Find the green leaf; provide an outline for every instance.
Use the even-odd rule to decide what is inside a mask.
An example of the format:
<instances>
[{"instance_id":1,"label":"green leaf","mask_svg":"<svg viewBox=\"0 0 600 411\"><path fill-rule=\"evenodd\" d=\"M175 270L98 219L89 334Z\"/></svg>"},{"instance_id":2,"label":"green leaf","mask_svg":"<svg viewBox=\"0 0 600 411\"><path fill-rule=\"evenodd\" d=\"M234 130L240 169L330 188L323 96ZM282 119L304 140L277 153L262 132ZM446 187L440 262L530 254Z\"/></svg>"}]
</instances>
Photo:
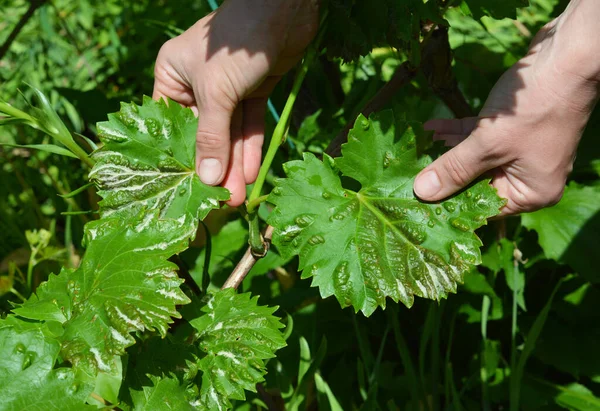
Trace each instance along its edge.
<instances>
[{"instance_id":1,"label":"green leaf","mask_svg":"<svg viewBox=\"0 0 600 411\"><path fill-rule=\"evenodd\" d=\"M42 410L71 411L93 410L98 408L85 405L86 398L92 392L92 387L79 382L74 371L69 368L62 367L53 369L58 357L60 348L59 342L53 339L46 326L38 323L27 323L17 320L13 317L0 321L0 387L2 387L0 406L1 411Z\"/></svg>"},{"instance_id":2,"label":"green leaf","mask_svg":"<svg viewBox=\"0 0 600 411\"><path fill-rule=\"evenodd\" d=\"M176 377L165 377L161 378L153 376L148 376L152 382L153 386L144 386L141 391L130 390L133 403L132 411L167 411L176 410L181 411L198 409L188 399L189 396L184 385L183 386Z\"/></svg>"},{"instance_id":3,"label":"green leaf","mask_svg":"<svg viewBox=\"0 0 600 411\"><path fill-rule=\"evenodd\" d=\"M197 126L197 120L190 109L184 108L171 100L168 106L162 99L159 103L145 96L142 106L122 103L120 112L108 115L110 121L98 123L98 136L105 145L92 156L97 162L88 177L100 187L98 192L104 199L99 203L101 216L126 218L137 215L141 210L160 210L160 216L178 218L188 212L198 219L203 219L211 209L219 208L219 202L229 199L229 191L220 187L210 187L202 184L195 172L195 137Z\"/></svg>"},{"instance_id":4,"label":"green leaf","mask_svg":"<svg viewBox=\"0 0 600 411\"><path fill-rule=\"evenodd\" d=\"M257 304L258 297L251 298L250 293L238 294L232 289L227 289L208 296L199 316L188 321L197 330L199 347L204 356L198 361L198 367L202 373L199 404L200 409L221 410L231 406L229 399L245 400L244 390L256 392L255 385L262 381L266 372L265 360L275 357L274 352L286 345L281 329L283 325L273 314L278 307L262 307Z\"/></svg>"},{"instance_id":5,"label":"green leaf","mask_svg":"<svg viewBox=\"0 0 600 411\"><path fill-rule=\"evenodd\" d=\"M565 190L562 200L554 206L531 213L522 215L522 222L525 227L538 233L539 241L546 257L569 265L588 280L596 283L600 282L600 273L597 268L600 264L600 235L600 186L583 186L572 182Z\"/></svg>"},{"instance_id":6,"label":"green leaf","mask_svg":"<svg viewBox=\"0 0 600 411\"><path fill-rule=\"evenodd\" d=\"M78 270L65 270L58 276L52 276L47 283L39 288L37 295L14 311L17 315L31 319L47 321L58 321L63 324L64 334L60 336L62 357L76 366L81 366L87 370L110 371L112 367L113 356L123 354L126 347L133 344L134 340L130 333L134 331L157 330L164 336L173 317L180 318L175 305L189 303L188 299L178 286L183 282L176 274L177 266L166 259L172 255L182 251L187 247L188 240L195 235L195 225L189 223L190 217L174 220L159 220L156 212L144 218L144 222L140 222L141 217L127 221L111 218L92 222L86 225L86 242L90 244Z\"/></svg>"},{"instance_id":7,"label":"green leaf","mask_svg":"<svg viewBox=\"0 0 600 411\"><path fill-rule=\"evenodd\" d=\"M557 291L565 279L561 279L556 285L544 306L537 316L532 326L527 335L522 351L519 356L517 364L514 370L512 370L510 382L510 404L519 404L520 392L523 380L525 366L536 346L537 341L543 329Z\"/></svg>"},{"instance_id":8,"label":"green leaf","mask_svg":"<svg viewBox=\"0 0 600 411\"><path fill-rule=\"evenodd\" d=\"M321 161L306 153L303 161L293 161L283 165L288 178L279 180L268 200L277 206L267 221L276 228L273 239L282 256L299 255L303 278L313 277L313 286L319 286L322 297L336 296L342 306L351 306L369 316L378 306L385 307L386 296L412 307L415 295L438 300L453 291L473 265L481 262L480 248L481 242L473 231L485 224L486 219L497 214L504 201L498 197L488 180L478 182L441 204L420 202L414 195L412 188L415 175L432 161L431 157L416 152L427 145L427 137L420 126L395 119L392 111L384 111L369 118L359 117L349 135L349 141L342 149L343 157L334 160L327 156ZM343 188L338 169L346 176L359 182L362 187L357 192Z\"/></svg>"},{"instance_id":9,"label":"green leaf","mask_svg":"<svg viewBox=\"0 0 600 411\"><path fill-rule=\"evenodd\" d=\"M600 398L594 395L594 393L586 387L580 384L574 383L565 386L555 386L555 388L558 392L555 398L556 403L561 406L570 410L581 411L585 411L600 408Z\"/></svg>"},{"instance_id":10,"label":"green leaf","mask_svg":"<svg viewBox=\"0 0 600 411\"><path fill-rule=\"evenodd\" d=\"M317 371L314 376L315 378L315 383L318 393L317 397L320 409L324 410L339 411L343 411L342 407L329 386L325 380L321 376Z\"/></svg>"}]
</instances>

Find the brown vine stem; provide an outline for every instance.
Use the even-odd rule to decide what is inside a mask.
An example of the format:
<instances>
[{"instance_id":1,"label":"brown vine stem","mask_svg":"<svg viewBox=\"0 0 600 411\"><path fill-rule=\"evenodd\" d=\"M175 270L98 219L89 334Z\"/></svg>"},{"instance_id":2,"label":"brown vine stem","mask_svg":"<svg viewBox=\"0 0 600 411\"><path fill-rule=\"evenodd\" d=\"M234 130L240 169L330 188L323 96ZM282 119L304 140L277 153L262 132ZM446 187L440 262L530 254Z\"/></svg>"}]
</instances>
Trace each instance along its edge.
<instances>
[{"instance_id":1,"label":"brown vine stem","mask_svg":"<svg viewBox=\"0 0 600 411\"><path fill-rule=\"evenodd\" d=\"M252 250L249 246L244 255L234 269L231 274L222 287L222 289L231 288L237 289L254 265L260 258L255 256L252 252ZM272 226L267 226L263 237L268 250L274 229Z\"/></svg>"},{"instance_id":2,"label":"brown vine stem","mask_svg":"<svg viewBox=\"0 0 600 411\"><path fill-rule=\"evenodd\" d=\"M25 25L30 19L34 15L35 11L45 3L45 0L32 0L28 8L0 48L0 60L2 59L9 49L11 45Z\"/></svg>"},{"instance_id":3,"label":"brown vine stem","mask_svg":"<svg viewBox=\"0 0 600 411\"><path fill-rule=\"evenodd\" d=\"M427 79L429 85L432 90L447 106L452 111L456 118L461 118L474 116L475 114L460 89L452 69L452 62L453 58L448 36L448 30L444 27L437 27L431 34L429 42L430 47L426 47L423 52L422 61L422 71Z\"/></svg>"}]
</instances>

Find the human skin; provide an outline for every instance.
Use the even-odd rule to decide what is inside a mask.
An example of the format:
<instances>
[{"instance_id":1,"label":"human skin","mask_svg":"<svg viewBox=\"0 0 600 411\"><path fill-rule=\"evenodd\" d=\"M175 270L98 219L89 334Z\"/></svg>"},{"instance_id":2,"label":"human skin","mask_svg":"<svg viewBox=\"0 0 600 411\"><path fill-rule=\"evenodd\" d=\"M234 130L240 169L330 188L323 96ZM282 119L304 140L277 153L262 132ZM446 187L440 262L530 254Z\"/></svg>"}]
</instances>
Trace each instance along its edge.
<instances>
[{"instance_id":1,"label":"human skin","mask_svg":"<svg viewBox=\"0 0 600 411\"><path fill-rule=\"evenodd\" d=\"M246 195L246 185L255 181L260 166L264 133L264 118L268 97L281 77L301 59L304 51L317 32L319 14L316 0L227 0L213 13L203 18L181 35L165 43L159 52L155 66L155 80L153 98L168 97L185 106L191 107L198 115L197 150L197 172L203 182L209 185L221 184L232 192L228 205L237 206L244 202Z\"/></svg>"},{"instance_id":2,"label":"human skin","mask_svg":"<svg viewBox=\"0 0 600 411\"><path fill-rule=\"evenodd\" d=\"M596 0L573 0L562 15L544 27L534 38L528 54L503 75L494 87L478 117L446 120L433 120L426 123L425 128L435 131L434 139L445 140L447 146L455 146L420 173L415 180L414 193L424 201L439 201L455 193L483 174L488 173L500 196L507 199L507 205L500 211L503 216L536 210L557 203L561 198L567 177L572 170L578 143L600 93L600 3Z\"/></svg>"},{"instance_id":3,"label":"human skin","mask_svg":"<svg viewBox=\"0 0 600 411\"><path fill-rule=\"evenodd\" d=\"M532 211L556 203L561 197L567 177L572 168L577 146L600 92L600 4L596 0L572 0L563 14L543 28L534 39L528 54L503 75L493 89L478 117L430 121L424 126L435 131L435 139L445 140L447 145L455 146L417 176L414 187L415 195L426 201L437 201L452 195L483 174L490 174L500 196L508 199L502 215ZM264 137L264 113L267 99L278 80L299 60L318 29L317 0L227 0L217 11L200 20L183 34L167 42L160 50L155 67L154 98L167 97L193 109L199 116L197 139L197 172L204 183L211 185L221 184L232 192L229 205L238 206L245 200L245 186L256 179L261 160L261 149Z\"/></svg>"}]
</instances>

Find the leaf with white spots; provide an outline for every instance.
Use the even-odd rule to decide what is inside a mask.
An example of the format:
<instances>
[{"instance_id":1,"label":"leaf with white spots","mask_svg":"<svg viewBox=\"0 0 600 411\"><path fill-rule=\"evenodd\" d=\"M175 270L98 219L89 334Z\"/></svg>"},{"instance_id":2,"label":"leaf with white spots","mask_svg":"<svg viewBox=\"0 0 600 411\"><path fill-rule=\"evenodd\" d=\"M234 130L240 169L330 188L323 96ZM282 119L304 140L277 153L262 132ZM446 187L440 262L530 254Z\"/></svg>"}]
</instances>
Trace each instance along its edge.
<instances>
[{"instance_id":1,"label":"leaf with white spots","mask_svg":"<svg viewBox=\"0 0 600 411\"><path fill-rule=\"evenodd\" d=\"M486 180L478 182L442 203L423 203L416 198L412 189L415 176L432 161L430 156L417 154L426 145L427 136L420 125L396 119L391 111L384 111L367 118L360 116L349 134L349 142L342 147L343 156L334 160L326 155L323 162L305 152L303 161L290 161L283 166L288 178L278 180L268 200L277 206L267 221L276 228L273 239L283 257L299 255L303 278L313 277L313 286L319 286L322 297L335 296L342 306L351 306L369 316L378 306L385 308L386 297L412 307L415 295L436 300L446 297L449 292L456 292L457 283L462 283L464 274L481 261L480 247L482 243L473 231L485 224L488 218L497 215L504 202ZM339 172L361 184L359 191L345 190Z\"/></svg>"},{"instance_id":2,"label":"leaf with white spots","mask_svg":"<svg viewBox=\"0 0 600 411\"><path fill-rule=\"evenodd\" d=\"M188 321L197 331L197 345L203 355L198 362L198 367L201 372L200 395L197 405L198 409L223 410L231 407L229 399L245 400L244 390L256 392L255 384L262 381L266 371L264 361L275 356L274 352L286 345L281 329L284 325L273 314L278 307L260 307L257 302L258 297L251 298L250 293L238 294L232 289L227 289L208 296L198 315Z\"/></svg>"},{"instance_id":3,"label":"leaf with white spots","mask_svg":"<svg viewBox=\"0 0 600 411\"><path fill-rule=\"evenodd\" d=\"M69 411L94 410L98 407L85 405L86 400L92 391L94 387L79 381L73 369L66 367L54 368L59 357L60 345L52 336L45 324L21 322L13 316L0 320L0 411L40 410Z\"/></svg>"},{"instance_id":4,"label":"leaf with white spots","mask_svg":"<svg viewBox=\"0 0 600 411\"><path fill-rule=\"evenodd\" d=\"M98 123L98 136L105 145L92 156L97 161L89 176L97 185L103 200L99 203L101 216L126 218L135 216L142 210L158 210L160 217L176 218L188 213L202 220L211 209L219 208L219 202L229 199L229 193L225 188L205 186L195 173L195 160L197 120L189 108L184 108L171 100L168 106L163 100L155 101L145 96L142 106L122 103L120 112L108 115L110 121ZM148 223L143 219L142 224Z\"/></svg>"},{"instance_id":5,"label":"leaf with white spots","mask_svg":"<svg viewBox=\"0 0 600 411\"><path fill-rule=\"evenodd\" d=\"M159 220L155 211L143 231L138 231L141 217L128 220L110 218L88 223L86 227L86 241L89 245L78 270L65 270L58 276L51 276L48 282L39 288L38 294L13 312L22 317L42 321L59 321L64 328L64 333L58 338L61 342L61 356L73 364L86 370L107 371L111 369L114 356L123 354L125 348L133 344L135 339L129 334L134 331L155 330L165 335L173 317L180 318L175 305L186 304L189 300L179 287L183 281L176 275L177 266L166 259L186 249L189 241L195 234L195 224L191 224L189 216L176 220Z\"/></svg>"}]
</instances>

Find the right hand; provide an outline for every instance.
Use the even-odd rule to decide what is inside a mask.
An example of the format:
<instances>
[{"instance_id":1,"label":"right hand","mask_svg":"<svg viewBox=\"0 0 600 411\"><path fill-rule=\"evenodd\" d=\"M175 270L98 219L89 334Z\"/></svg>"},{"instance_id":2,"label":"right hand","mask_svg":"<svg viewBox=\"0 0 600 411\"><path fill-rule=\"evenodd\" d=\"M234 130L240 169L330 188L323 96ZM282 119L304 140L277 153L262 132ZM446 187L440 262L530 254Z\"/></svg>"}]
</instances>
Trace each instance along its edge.
<instances>
[{"instance_id":1,"label":"right hand","mask_svg":"<svg viewBox=\"0 0 600 411\"><path fill-rule=\"evenodd\" d=\"M246 191L245 186L255 181L260 167L264 134L264 121L267 99L280 78L298 62L317 31L319 14L316 0L228 0L213 13L200 20L183 34L165 43L159 53L155 66L155 80L153 98L168 97L187 107L191 107L198 115L196 170L201 180L208 185L221 184L232 192L228 205L237 206L245 201Z\"/></svg>"},{"instance_id":2,"label":"right hand","mask_svg":"<svg viewBox=\"0 0 600 411\"><path fill-rule=\"evenodd\" d=\"M597 22L600 17L600 6L596 0L575 0L562 15L540 31L534 40L528 54L503 75L494 87L478 117L446 120L432 120L424 126L435 131L434 139L445 140L447 145L455 146L420 173L415 180L414 191L419 198L428 201L439 201L453 194L484 173L489 172L500 196L509 200L500 214L505 215L533 211L560 201L568 175L572 169L578 143L600 93L600 61L593 61L600 50L600 33Z\"/></svg>"}]
</instances>

